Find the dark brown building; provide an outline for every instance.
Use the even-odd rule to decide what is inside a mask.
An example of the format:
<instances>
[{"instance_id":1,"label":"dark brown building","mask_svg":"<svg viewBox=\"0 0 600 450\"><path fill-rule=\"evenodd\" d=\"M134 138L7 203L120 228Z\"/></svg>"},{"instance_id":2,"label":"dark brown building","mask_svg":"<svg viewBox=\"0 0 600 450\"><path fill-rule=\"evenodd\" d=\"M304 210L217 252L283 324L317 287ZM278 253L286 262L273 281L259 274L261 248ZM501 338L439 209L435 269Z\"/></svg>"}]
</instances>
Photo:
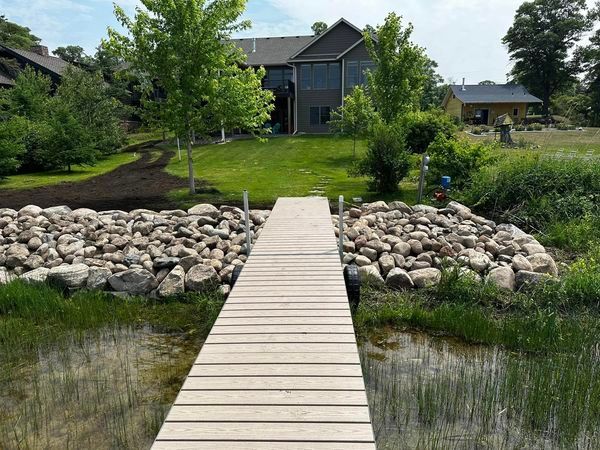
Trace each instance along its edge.
<instances>
[{"instance_id":1,"label":"dark brown building","mask_svg":"<svg viewBox=\"0 0 600 450\"><path fill-rule=\"evenodd\" d=\"M22 70L27 66L31 66L37 71L50 77L55 86L59 83L63 73L70 64L65 61L56 57L50 56L48 52L48 48L44 46L37 46L29 50L16 49L0 45L0 58L13 59ZM14 85L14 79L17 75L0 71L0 87L10 87Z\"/></svg>"}]
</instances>

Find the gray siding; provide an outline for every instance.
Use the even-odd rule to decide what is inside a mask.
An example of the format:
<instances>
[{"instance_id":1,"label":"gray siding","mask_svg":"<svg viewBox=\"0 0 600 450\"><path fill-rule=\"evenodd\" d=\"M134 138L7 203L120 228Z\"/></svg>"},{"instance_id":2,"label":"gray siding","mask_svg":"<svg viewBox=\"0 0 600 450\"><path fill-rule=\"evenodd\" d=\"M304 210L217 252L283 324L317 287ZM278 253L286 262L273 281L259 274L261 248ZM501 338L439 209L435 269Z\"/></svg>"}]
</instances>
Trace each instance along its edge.
<instances>
[{"instance_id":1,"label":"gray siding","mask_svg":"<svg viewBox=\"0 0 600 450\"><path fill-rule=\"evenodd\" d=\"M364 42L362 42L346 54L343 57L345 61L370 61L371 59L369 55Z\"/></svg>"},{"instance_id":2,"label":"gray siding","mask_svg":"<svg viewBox=\"0 0 600 450\"><path fill-rule=\"evenodd\" d=\"M311 55L330 55L335 57L346 50L360 39L363 36L359 32L345 23L340 23L339 25L330 31L301 53L294 59L302 59Z\"/></svg>"},{"instance_id":3,"label":"gray siding","mask_svg":"<svg viewBox=\"0 0 600 450\"><path fill-rule=\"evenodd\" d=\"M310 126L310 106L329 106L332 111L341 106L342 100L342 96L341 89L313 90L302 90L298 89L298 96L296 100L297 110L297 120L298 132L315 133L325 133L329 132L329 125L322 125Z\"/></svg>"}]
</instances>

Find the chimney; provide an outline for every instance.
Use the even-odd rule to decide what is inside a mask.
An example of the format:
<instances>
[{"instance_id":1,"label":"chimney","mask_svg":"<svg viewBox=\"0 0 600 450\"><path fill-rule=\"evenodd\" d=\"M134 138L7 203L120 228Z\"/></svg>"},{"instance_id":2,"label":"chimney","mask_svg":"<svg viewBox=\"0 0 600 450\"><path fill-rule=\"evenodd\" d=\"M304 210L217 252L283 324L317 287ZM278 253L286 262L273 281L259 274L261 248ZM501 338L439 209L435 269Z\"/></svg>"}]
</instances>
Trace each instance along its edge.
<instances>
[{"instance_id":1,"label":"chimney","mask_svg":"<svg viewBox=\"0 0 600 450\"><path fill-rule=\"evenodd\" d=\"M253 38L253 44L252 53L255 53L256 51L256 38Z\"/></svg>"},{"instance_id":2,"label":"chimney","mask_svg":"<svg viewBox=\"0 0 600 450\"><path fill-rule=\"evenodd\" d=\"M466 91L465 82L465 78L463 77L462 81L462 85L461 89L462 91Z\"/></svg>"},{"instance_id":3,"label":"chimney","mask_svg":"<svg viewBox=\"0 0 600 450\"><path fill-rule=\"evenodd\" d=\"M39 55L44 56L49 56L49 54L48 47L41 45L37 45L32 47L31 46L31 51Z\"/></svg>"}]
</instances>

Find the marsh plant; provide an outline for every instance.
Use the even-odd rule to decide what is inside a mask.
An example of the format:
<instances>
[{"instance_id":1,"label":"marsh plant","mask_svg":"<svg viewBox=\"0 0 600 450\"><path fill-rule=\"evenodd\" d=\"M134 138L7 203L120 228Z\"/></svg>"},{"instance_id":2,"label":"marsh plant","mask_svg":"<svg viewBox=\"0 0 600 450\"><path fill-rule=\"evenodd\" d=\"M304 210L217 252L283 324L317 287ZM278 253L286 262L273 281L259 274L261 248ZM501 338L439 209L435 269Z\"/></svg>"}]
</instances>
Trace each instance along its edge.
<instances>
[{"instance_id":1,"label":"marsh plant","mask_svg":"<svg viewBox=\"0 0 600 450\"><path fill-rule=\"evenodd\" d=\"M394 333L387 335L377 334L361 346L361 356L378 449L431 448L598 448L600 443L600 350L598 346L584 349L576 354L559 354L542 356L508 352L496 347L469 346L446 338L433 338L423 334Z\"/></svg>"}]
</instances>

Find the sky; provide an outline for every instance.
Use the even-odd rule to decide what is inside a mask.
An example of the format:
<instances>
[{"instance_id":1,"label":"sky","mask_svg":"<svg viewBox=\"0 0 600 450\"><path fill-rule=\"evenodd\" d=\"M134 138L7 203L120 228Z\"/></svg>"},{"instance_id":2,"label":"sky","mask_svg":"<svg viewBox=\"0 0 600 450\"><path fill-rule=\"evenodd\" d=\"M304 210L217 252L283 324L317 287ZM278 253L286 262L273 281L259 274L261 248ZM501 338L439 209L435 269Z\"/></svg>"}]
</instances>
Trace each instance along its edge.
<instances>
[{"instance_id":1,"label":"sky","mask_svg":"<svg viewBox=\"0 0 600 450\"><path fill-rule=\"evenodd\" d=\"M438 72L447 80L458 82L464 77L469 85L488 79L501 83L506 81L506 75L511 66L506 49L500 41L512 23L516 9L524 0L414 0L249 0L244 18L252 20L253 28L245 31L237 37L254 37L311 34L310 27L316 20L332 24L342 16L362 29L366 24L375 25L383 22L387 13L393 11L414 25L413 41L426 49L428 56L439 64ZM113 0L0 0L0 12L10 20L29 27L50 49L70 44L82 46L91 55L109 26L118 27L113 14ZM139 0L116 0L115 1L132 15Z\"/></svg>"}]
</instances>

